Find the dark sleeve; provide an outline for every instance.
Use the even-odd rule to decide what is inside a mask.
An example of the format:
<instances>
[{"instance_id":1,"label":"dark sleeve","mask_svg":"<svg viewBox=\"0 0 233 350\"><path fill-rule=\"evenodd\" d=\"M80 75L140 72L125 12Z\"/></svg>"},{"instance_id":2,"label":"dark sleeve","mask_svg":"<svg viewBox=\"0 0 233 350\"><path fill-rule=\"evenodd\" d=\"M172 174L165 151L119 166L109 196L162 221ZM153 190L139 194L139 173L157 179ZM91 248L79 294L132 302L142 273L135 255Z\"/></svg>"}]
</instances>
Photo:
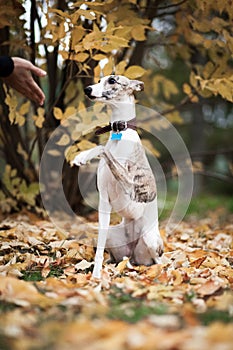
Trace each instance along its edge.
<instances>
[{"instance_id":1,"label":"dark sleeve","mask_svg":"<svg viewBox=\"0 0 233 350\"><path fill-rule=\"evenodd\" d=\"M0 59L0 77L7 77L13 72L14 68L14 63L11 57L7 56L1 56Z\"/></svg>"}]
</instances>

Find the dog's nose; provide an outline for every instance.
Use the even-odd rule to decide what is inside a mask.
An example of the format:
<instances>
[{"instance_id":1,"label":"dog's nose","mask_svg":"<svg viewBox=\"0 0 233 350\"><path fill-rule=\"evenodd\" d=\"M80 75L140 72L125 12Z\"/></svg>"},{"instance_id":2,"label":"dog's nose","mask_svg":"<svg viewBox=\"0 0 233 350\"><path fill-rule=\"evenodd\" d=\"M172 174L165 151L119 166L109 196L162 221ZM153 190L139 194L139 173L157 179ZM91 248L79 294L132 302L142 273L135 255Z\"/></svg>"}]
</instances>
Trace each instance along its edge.
<instances>
[{"instance_id":1,"label":"dog's nose","mask_svg":"<svg viewBox=\"0 0 233 350\"><path fill-rule=\"evenodd\" d=\"M92 92L92 88L89 86L85 88L84 87L84 91L87 96L90 97Z\"/></svg>"}]
</instances>

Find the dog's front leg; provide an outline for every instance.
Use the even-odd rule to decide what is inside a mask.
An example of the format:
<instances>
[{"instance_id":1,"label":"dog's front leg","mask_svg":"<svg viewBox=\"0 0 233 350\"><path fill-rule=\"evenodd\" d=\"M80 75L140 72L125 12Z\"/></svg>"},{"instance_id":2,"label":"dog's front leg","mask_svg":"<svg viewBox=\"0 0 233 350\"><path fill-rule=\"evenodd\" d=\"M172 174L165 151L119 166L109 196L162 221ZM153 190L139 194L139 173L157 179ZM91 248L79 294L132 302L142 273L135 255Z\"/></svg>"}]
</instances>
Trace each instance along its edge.
<instances>
[{"instance_id":1,"label":"dog's front leg","mask_svg":"<svg viewBox=\"0 0 233 350\"><path fill-rule=\"evenodd\" d=\"M100 202L99 209L99 228L97 245L97 249L95 257L95 261L93 273L93 277L99 279L101 278L101 273L104 255L104 248L105 250L107 236L110 222L110 218L111 206L109 202L105 200L103 203L100 198Z\"/></svg>"},{"instance_id":2,"label":"dog's front leg","mask_svg":"<svg viewBox=\"0 0 233 350\"><path fill-rule=\"evenodd\" d=\"M75 165L79 166L84 165L89 161L90 161L94 158L98 157L99 156L103 153L104 149L104 146L100 145L88 150L84 151L80 153L75 157L71 163L71 165Z\"/></svg>"}]
</instances>

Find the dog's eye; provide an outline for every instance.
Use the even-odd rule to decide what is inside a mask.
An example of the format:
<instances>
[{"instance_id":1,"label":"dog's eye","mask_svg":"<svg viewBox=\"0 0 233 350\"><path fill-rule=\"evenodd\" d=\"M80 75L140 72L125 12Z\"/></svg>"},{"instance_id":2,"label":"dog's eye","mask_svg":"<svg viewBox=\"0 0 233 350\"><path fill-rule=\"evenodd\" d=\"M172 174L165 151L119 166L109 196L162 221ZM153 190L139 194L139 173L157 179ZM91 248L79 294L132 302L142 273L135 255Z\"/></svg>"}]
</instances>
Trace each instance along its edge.
<instances>
[{"instance_id":1,"label":"dog's eye","mask_svg":"<svg viewBox=\"0 0 233 350\"><path fill-rule=\"evenodd\" d=\"M112 77L111 76L108 80L108 83L111 84L115 84L116 82L116 80Z\"/></svg>"}]
</instances>

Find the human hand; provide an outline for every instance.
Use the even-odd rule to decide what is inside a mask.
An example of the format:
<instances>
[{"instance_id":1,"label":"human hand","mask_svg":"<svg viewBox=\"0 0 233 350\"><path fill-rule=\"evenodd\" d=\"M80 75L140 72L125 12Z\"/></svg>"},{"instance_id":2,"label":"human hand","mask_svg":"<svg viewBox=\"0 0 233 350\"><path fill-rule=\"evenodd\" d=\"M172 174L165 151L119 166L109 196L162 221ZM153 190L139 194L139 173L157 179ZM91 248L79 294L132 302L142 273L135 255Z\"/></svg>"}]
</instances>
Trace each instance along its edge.
<instances>
[{"instance_id":1,"label":"human hand","mask_svg":"<svg viewBox=\"0 0 233 350\"><path fill-rule=\"evenodd\" d=\"M3 80L6 84L10 86L22 94L29 99L34 101L40 105L43 105L45 98L45 96L43 92L32 77L32 73L39 77L43 77L47 74L45 71L33 65L30 61L20 58L16 57L12 57L14 64L14 69L12 73L7 77L3 78Z\"/></svg>"}]
</instances>

